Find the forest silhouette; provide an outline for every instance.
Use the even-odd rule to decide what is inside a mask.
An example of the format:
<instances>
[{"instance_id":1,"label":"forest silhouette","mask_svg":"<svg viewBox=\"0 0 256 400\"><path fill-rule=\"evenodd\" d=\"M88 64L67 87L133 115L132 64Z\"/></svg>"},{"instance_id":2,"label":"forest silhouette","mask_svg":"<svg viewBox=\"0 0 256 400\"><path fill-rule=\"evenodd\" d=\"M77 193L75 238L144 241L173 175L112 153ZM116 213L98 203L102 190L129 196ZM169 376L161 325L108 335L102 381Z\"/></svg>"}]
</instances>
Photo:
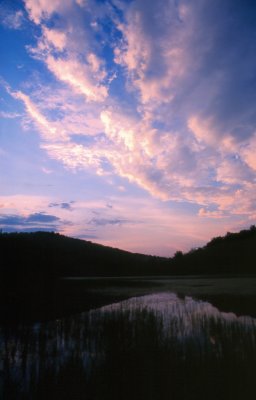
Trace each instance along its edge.
<instances>
[{"instance_id":1,"label":"forest silhouette","mask_svg":"<svg viewBox=\"0 0 256 400\"><path fill-rule=\"evenodd\" d=\"M64 284L60 287L61 278L74 277L96 277L159 276L186 276L190 275L209 276L227 276L255 274L256 270L256 227L251 225L250 229L243 230L238 233L228 233L223 237L215 237L202 248L193 249L186 253L179 251L172 257L168 258L132 253L82 240L66 237L57 233L51 232L19 233L0 233L0 252L1 256L0 277L0 289L1 293L0 318L12 318L14 313L22 319L25 312L42 313L47 316L55 313L53 304L58 304L57 308L61 314L63 309L70 311L79 310L80 304L90 303L92 299L88 293L83 293L83 301L77 296L76 305L73 297L70 301L68 292L63 291Z\"/></svg>"}]
</instances>

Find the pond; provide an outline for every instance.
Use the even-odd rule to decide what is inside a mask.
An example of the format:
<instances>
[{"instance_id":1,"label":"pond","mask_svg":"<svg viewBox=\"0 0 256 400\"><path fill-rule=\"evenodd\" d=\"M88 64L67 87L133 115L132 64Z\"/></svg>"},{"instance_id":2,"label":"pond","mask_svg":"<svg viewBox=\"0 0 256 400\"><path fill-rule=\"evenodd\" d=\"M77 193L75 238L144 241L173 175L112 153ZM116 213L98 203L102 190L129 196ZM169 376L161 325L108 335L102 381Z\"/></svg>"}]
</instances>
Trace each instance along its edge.
<instances>
[{"instance_id":1,"label":"pond","mask_svg":"<svg viewBox=\"0 0 256 400\"><path fill-rule=\"evenodd\" d=\"M18 327L2 327L0 331L0 397L10 400L15 399L85 399L89 400L140 399L176 399L237 399L253 397L256 389L256 319L248 316L237 316L232 313L223 313L208 302L196 300L191 297L180 298L174 293L164 292L129 299L80 314L54 321Z\"/></svg>"}]
</instances>

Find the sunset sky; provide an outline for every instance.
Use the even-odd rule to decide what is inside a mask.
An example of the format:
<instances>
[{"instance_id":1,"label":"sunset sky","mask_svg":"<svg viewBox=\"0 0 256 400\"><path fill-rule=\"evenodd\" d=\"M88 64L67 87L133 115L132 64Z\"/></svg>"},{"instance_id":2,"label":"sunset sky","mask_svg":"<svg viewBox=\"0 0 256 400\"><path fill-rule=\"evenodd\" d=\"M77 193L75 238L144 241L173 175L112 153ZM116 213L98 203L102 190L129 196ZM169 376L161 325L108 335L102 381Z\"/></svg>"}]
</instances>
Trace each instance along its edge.
<instances>
[{"instance_id":1,"label":"sunset sky","mask_svg":"<svg viewBox=\"0 0 256 400\"><path fill-rule=\"evenodd\" d=\"M1 0L0 5L0 44L1 48L0 83L0 227L4 232L48 230L132 251L170 256L177 250L185 251L205 244L210 238L253 225L256 219L256 0L105 0Z\"/></svg>"}]
</instances>

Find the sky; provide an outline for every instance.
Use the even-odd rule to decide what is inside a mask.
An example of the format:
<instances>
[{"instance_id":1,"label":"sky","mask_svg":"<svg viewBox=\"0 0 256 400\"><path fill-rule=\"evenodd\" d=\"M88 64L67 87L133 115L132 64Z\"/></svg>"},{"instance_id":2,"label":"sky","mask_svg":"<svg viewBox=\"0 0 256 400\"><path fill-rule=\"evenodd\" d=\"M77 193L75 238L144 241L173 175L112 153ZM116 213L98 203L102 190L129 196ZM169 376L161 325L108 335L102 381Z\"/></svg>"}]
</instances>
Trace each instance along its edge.
<instances>
[{"instance_id":1,"label":"sky","mask_svg":"<svg viewBox=\"0 0 256 400\"><path fill-rule=\"evenodd\" d=\"M0 0L0 229L5 232L54 231L66 235L140 253L171 256L178 250L186 251L203 245L213 237L255 225L256 210L256 0L23 0Z\"/></svg>"}]
</instances>

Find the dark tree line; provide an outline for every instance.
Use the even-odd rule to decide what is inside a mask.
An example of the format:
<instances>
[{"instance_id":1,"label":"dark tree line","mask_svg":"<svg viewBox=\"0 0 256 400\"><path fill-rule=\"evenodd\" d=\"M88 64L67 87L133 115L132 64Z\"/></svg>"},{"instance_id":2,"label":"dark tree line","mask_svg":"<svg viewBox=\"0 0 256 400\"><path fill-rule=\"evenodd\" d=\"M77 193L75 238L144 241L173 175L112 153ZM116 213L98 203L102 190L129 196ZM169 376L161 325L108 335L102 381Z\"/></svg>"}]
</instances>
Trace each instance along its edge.
<instances>
[{"instance_id":1,"label":"dark tree line","mask_svg":"<svg viewBox=\"0 0 256 400\"><path fill-rule=\"evenodd\" d=\"M236 274L256 274L256 227L252 225L250 229L235 233L228 233L223 237L214 238L202 248L193 249L184 255L180 250L171 258L166 258L132 253L77 239L69 238L52 232L20 233L0 233L0 315L16 312L18 306L22 310L33 308L37 311L41 308L46 313L51 311L52 304L58 302L59 306L65 303L66 307L70 308L68 296L60 287L60 278L67 277L94 277L101 276L110 277L162 275L172 276L177 275L191 275L196 274L203 275L224 274L228 276ZM77 305L82 301L77 295ZM82 300L86 303L87 297Z\"/></svg>"},{"instance_id":2,"label":"dark tree line","mask_svg":"<svg viewBox=\"0 0 256 400\"><path fill-rule=\"evenodd\" d=\"M172 273L183 274L206 274L245 274L256 273L256 228L253 224L248 230L243 230L238 233L232 233L228 232L224 237L215 237L202 248L194 249L185 254L179 251L175 255L170 261L170 269Z\"/></svg>"},{"instance_id":3,"label":"dark tree line","mask_svg":"<svg viewBox=\"0 0 256 400\"><path fill-rule=\"evenodd\" d=\"M251 228L237 233L228 233L223 237L215 237L202 248L194 249L184 254L179 250L172 258L167 258L133 253L77 239L67 237L51 232L21 233L0 233L0 273L1 281L26 285L28 278L31 283L40 280L42 285L58 277L77 276L119 276L171 274L177 274L240 273L256 273L256 227L251 225Z\"/></svg>"},{"instance_id":4,"label":"dark tree line","mask_svg":"<svg viewBox=\"0 0 256 400\"><path fill-rule=\"evenodd\" d=\"M34 233L0 233L0 318L4 313L6 318L7 314L16 313L19 308L21 314L31 308L37 311L41 309L43 313L50 314L52 305L58 303L57 309L63 306L59 303L65 303L65 308L70 308L68 296L63 291L63 286L59 278L67 277L94 276L118 276L155 274L159 265L161 270L162 258L132 253L96 244L86 241L71 238L51 232L38 232ZM78 297L77 302L81 302ZM88 299L83 299L84 303Z\"/></svg>"}]
</instances>

